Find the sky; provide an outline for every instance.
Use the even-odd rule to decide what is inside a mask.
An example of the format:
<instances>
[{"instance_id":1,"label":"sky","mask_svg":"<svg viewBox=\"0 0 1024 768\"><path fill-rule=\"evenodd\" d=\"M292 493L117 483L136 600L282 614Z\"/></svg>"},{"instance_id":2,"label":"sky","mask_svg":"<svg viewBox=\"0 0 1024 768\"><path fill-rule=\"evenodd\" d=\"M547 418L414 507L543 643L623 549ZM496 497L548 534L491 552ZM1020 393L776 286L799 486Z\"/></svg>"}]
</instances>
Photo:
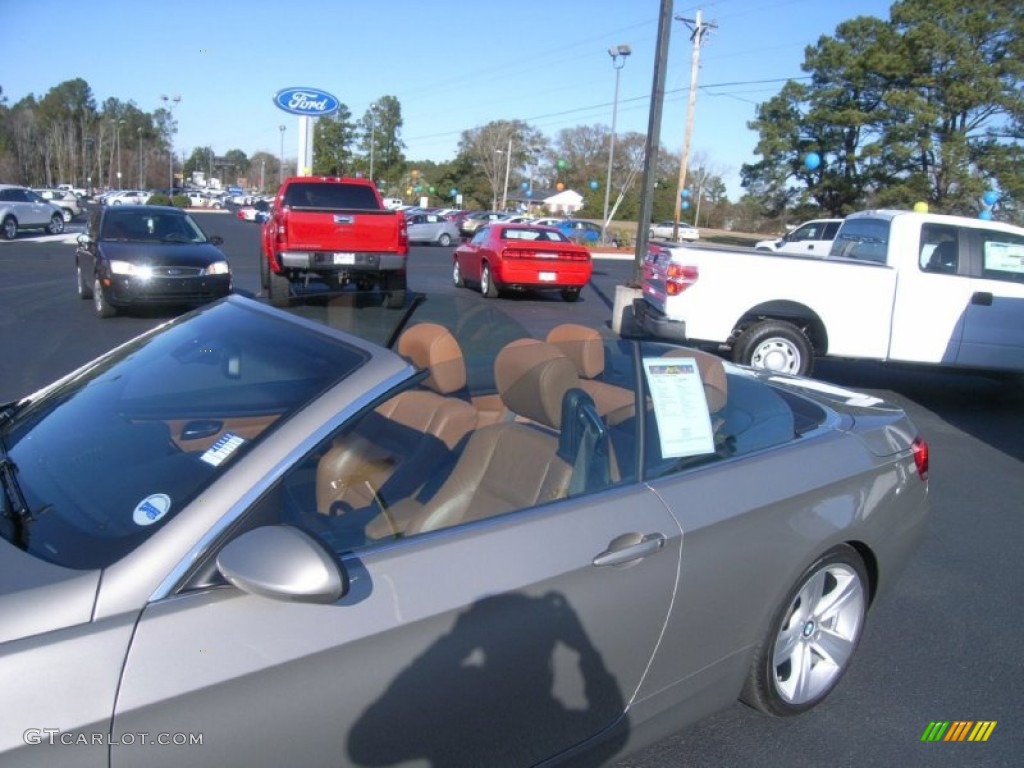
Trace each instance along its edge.
<instances>
[{"instance_id":1,"label":"sky","mask_svg":"<svg viewBox=\"0 0 1024 768\"><path fill-rule=\"evenodd\" d=\"M381 96L394 95L401 103L406 158L442 162L455 157L461 132L500 119L521 119L553 138L562 129L582 125L611 125L616 77L608 47L626 44L633 50L619 74L617 133L647 131L661 0L292 0L173 0L167 3L132 0L49 0L45 3L1 0L7 33L0 51L0 86L10 105L32 92L38 99L61 82L81 76L89 84L98 105L111 96L132 101L145 112L164 106L161 95L178 96L176 153L210 145L218 155L230 150L280 152L284 124L284 154L297 156L297 118L278 109L272 99L277 90L297 86L318 88L336 96L357 119ZM758 105L777 94L787 79L803 77L804 50L843 21L864 14L888 19L890 0L712 0L698 4L674 0L673 15L694 19L699 8L705 24L713 24L702 46L690 153L724 178L731 198L739 198L739 167L755 160L756 133L746 128ZM678 19L672 24L661 134L662 145L677 153L683 148L691 68L691 28Z\"/></svg>"}]
</instances>

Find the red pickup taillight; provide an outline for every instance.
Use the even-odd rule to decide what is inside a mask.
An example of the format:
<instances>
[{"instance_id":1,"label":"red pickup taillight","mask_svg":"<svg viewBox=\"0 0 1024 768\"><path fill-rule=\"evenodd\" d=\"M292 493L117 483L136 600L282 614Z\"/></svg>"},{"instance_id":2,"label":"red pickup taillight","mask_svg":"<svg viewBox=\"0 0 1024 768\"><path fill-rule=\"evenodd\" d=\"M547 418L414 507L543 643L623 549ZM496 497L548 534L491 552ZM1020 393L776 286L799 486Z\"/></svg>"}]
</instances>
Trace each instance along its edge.
<instances>
[{"instance_id":1,"label":"red pickup taillight","mask_svg":"<svg viewBox=\"0 0 1024 768\"><path fill-rule=\"evenodd\" d=\"M277 253L287 249L287 223L289 211L289 207L282 207L279 212L270 220L275 228L274 231L274 240Z\"/></svg>"},{"instance_id":2,"label":"red pickup taillight","mask_svg":"<svg viewBox=\"0 0 1024 768\"><path fill-rule=\"evenodd\" d=\"M916 469L919 476L922 481L927 480L929 471L929 447L926 441L919 436L915 438L912 444L913 457Z\"/></svg>"},{"instance_id":3,"label":"red pickup taillight","mask_svg":"<svg viewBox=\"0 0 1024 768\"><path fill-rule=\"evenodd\" d=\"M398 215L399 221L398 244L399 252L404 255L407 255L409 247L408 233L407 228L407 221L403 212L399 212Z\"/></svg>"},{"instance_id":4,"label":"red pickup taillight","mask_svg":"<svg viewBox=\"0 0 1024 768\"><path fill-rule=\"evenodd\" d=\"M699 271L697 265L684 265L672 263L667 266L666 273L666 293L671 296L680 294L685 290L696 282L699 276Z\"/></svg>"}]
</instances>

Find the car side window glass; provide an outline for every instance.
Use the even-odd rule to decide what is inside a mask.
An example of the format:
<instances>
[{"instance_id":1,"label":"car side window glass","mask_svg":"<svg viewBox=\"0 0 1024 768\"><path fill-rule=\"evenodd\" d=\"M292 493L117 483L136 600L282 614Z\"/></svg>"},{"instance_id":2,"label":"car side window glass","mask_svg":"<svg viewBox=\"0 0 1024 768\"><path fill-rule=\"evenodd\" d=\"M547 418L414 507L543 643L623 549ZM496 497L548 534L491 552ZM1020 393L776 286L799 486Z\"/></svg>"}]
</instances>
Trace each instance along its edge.
<instances>
[{"instance_id":1,"label":"car side window glass","mask_svg":"<svg viewBox=\"0 0 1024 768\"><path fill-rule=\"evenodd\" d=\"M981 230L982 278L1018 282L1024 282L1024 236L993 230Z\"/></svg>"},{"instance_id":2,"label":"car side window glass","mask_svg":"<svg viewBox=\"0 0 1024 768\"><path fill-rule=\"evenodd\" d=\"M710 353L658 344L645 344L644 348L645 382L644 479L652 479L787 443L822 420L825 414L809 404L799 414L790 400L749 372L729 365Z\"/></svg>"},{"instance_id":3,"label":"car side window glass","mask_svg":"<svg viewBox=\"0 0 1024 768\"><path fill-rule=\"evenodd\" d=\"M957 274L959 266L959 229L953 226L929 223L924 223L921 228L919 252L919 265L922 271L943 274Z\"/></svg>"},{"instance_id":4,"label":"car side window glass","mask_svg":"<svg viewBox=\"0 0 1024 768\"><path fill-rule=\"evenodd\" d=\"M636 479L637 429L631 343L614 340L588 341L585 350L568 338L558 344L518 345L520 355L557 346L563 353L554 352L562 376L577 367L579 386L570 388L561 405L561 423L543 423L531 405L529 414L510 412L507 419L484 418L467 392L439 395L427 378L362 413L331 435L284 475L258 503L253 515L304 528L340 554L440 529L533 508L562 499L594 493ZM444 419L430 416L443 411Z\"/></svg>"},{"instance_id":5,"label":"car side window glass","mask_svg":"<svg viewBox=\"0 0 1024 768\"><path fill-rule=\"evenodd\" d=\"M833 240L835 237L840 225L840 222L831 222L826 224L822 237L823 240Z\"/></svg>"}]
</instances>

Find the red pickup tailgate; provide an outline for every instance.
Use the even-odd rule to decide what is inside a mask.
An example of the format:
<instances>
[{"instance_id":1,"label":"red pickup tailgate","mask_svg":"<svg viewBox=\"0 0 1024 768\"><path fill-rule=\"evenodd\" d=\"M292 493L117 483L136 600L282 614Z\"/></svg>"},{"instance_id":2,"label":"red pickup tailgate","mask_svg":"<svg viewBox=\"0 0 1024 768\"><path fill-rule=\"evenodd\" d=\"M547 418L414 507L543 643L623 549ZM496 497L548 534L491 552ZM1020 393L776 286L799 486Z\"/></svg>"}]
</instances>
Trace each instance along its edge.
<instances>
[{"instance_id":1,"label":"red pickup tailgate","mask_svg":"<svg viewBox=\"0 0 1024 768\"><path fill-rule=\"evenodd\" d=\"M401 244L400 235L403 213L389 210L371 211L345 211L341 210L319 211L290 208L287 212L287 243L283 245L289 250L330 251L362 251L397 252L404 250Z\"/></svg>"}]
</instances>

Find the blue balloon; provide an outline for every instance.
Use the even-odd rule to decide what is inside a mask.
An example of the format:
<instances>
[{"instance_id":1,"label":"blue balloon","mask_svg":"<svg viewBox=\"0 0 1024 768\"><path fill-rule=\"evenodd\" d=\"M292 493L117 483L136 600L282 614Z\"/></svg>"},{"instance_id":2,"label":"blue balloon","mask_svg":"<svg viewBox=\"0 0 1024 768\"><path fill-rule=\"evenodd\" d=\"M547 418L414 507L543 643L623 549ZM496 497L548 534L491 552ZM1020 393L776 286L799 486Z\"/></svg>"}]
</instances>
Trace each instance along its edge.
<instances>
[{"instance_id":1,"label":"blue balloon","mask_svg":"<svg viewBox=\"0 0 1024 768\"><path fill-rule=\"evenodd\" d=\"M528 197L532 197L533 193L533 191L532 189L528 189L526 192L526 196Z\"/></svg>"},{"instance_id":2,"label":"blue balloon","mask_svg":"<svg viewBox=\"0 0 1024 768\"><path fill-rule=\"evenodd\" d=\"M591 190L596 190L599 188L599 184L596 180L592 180L589 184Z\"/></svg>"},{"instance_id":3,"label":"blue balloon","mask_svg":"<svg viewBox=\"0 0 1024 768\"><path fill-rule=\"evenodd\" d=\"M455 197L456 197L458 193L457 188L453 187L450 191L450 196L454 198Z\"/></svg>"},{"instance_id":4,"label":"blue balloon","mask_svg":"<svg viewBox=\"0 0 1024 768\"><path fill-rule=\"evenodd\" d=\"M688 198L692 195L689 189L684 188L680 193L682 198Z\"/></svg>"},{"instance_id":5,"label":"blue balloon","mask_svg":"<svg viewBox=\"0 0 1024 768\"><path fill-rule=\"evenodd\" d=\"M985 205L990 207L994 205L998 200L998 194L992 190L987 190L984 194L982 199Z\"/></svg>"},{"instance_id":6,"label":"blue balloon","mask_svg":"<svg viewBox=\"0 0 1024 768\"><path fill-rule=\"evenodd\" d=\"M992 220L993 216L992 211L988 209L984 209L979 213L978 218L982 220Z\"/></svg>"},{"instance_id":7,"label":"blue balloon","mask_svg":"<svg viewBox=\"0 0 1024 768\"><path fill-rule=\"evenodd\" d=\"M684 200L681 204L681 208L684 210L689 209L690 205L690 203L689 202Z\"/></svg>"},{"instance_id":8,"label":"blue balloon","mask_svg":"<svg viewBox=\"0 0 1024 768\"><path fill-rule=\"evenodd\" d=\"M526 180L521 183L521 189L525 190L529 188L529 184Z\"/></svg>"},{"instance_id":9,"label":"blue balloon","mask_svg":"<svg viewBox=\"0 0 1024 768\"><path fill-rule=\"evenodd\" d=\"M804 159L804 163L807 169L813 170L819 167L821 163L821 158L816 152L811 152L806 155Z\"/></svg>"}]
</instances>

